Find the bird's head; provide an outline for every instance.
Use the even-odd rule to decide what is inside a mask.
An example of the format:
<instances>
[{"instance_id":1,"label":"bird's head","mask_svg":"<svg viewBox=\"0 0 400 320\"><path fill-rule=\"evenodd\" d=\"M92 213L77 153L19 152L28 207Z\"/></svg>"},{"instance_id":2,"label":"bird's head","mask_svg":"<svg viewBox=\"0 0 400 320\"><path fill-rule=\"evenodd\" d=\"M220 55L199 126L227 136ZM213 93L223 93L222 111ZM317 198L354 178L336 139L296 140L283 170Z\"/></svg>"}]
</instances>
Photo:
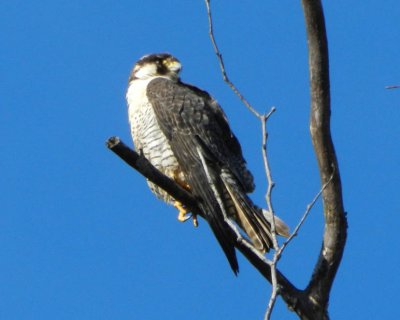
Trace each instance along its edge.
<instances>
[{"instance_id":1,"label":"bird's head","mask_svg":"<svg viewBox=\"0 0 400 320\"><path fill-rule=\"evenodd\" d=\"M160 76L168 78L172 80L179 80L179 74L182 68L182 66L178 59L167 53L159 53L157 54L152 54L146 55L139 59L135 64L130 76L129 81L137 79L146 79L154 77Z\"/></svg>"}]
</instances>

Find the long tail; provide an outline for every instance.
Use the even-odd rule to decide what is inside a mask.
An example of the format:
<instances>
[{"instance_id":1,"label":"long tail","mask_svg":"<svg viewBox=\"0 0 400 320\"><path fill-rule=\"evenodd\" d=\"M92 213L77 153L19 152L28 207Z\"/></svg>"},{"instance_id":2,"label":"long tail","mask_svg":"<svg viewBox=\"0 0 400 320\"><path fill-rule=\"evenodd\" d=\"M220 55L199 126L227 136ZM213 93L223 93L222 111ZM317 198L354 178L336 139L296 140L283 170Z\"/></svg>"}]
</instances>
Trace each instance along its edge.
<instances>
[{"instance_id":1,"label":"long tail","mask_svg":"<svg viewBox=\"0 0 400 320\"><path fill-rule=\"evenodd\" d=\"M272 215L267 211L261 209L254 205L251 200L243 190L234 177L230 173L222 171L221 178L232 202L233 202L236 213L234 216L236 221L249 237L255 247L262 253L268 252L272 246L271 223ZM289 228L279 217L275 216L275 225L277 234L287 237L289 236Z\"/></svg>"},{"instance_id":2,"label":"long tail","mask_svg":"<svg viewBox=\"0 0 400 320\"><path fill-rule=\"evenodd\" d=\"M199 199L199 203L198 204L219 243L225 254L232 270L236 275L239 271L239 267L235 251L233 235L229 225L225 222L223 213L220 207L208 180L207 175L201 166L200 167L195 170L196 174L195 179L190 174L188 177L192 192L195 197ZM211 171L211 175L213 178L218 177L212 168L207 169Z\"/></svg>"},{"instance_id":3,"label":"long tail","mask_svg":"<svg viewBox=\"0 0 400 320\"><path fill-rule=\"evenodd\" d=\"M236 255L235 247L234 246L231 239L232 235L227 233L227 226L221 227L218 222L212 220L208 220L208 222L213 232L225 254L229 263L231 268L235 275L237 275L239 271L239 267Z\"/></svg>"}]
</instances>

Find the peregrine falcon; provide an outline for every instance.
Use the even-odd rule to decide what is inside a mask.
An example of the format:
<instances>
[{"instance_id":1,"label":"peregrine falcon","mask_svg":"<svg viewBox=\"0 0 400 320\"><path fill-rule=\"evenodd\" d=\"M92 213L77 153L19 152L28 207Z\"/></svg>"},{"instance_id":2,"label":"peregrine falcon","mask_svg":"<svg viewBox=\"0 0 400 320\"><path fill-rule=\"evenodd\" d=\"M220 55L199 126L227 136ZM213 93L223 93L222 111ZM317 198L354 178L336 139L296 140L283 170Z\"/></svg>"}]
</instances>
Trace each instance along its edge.
<instances>
[{"instance_id":1,"label":"peregrine falcon","mask_svg":"<svg viewBox=\"0 0 400 320\"><path fill-rule=\"evenodd\" d=\"M178 59L167 53L146 55L137 61L129 77L127 93L128 113L132 136L135 146L156 168L175 181L193 195L198 201L198 205L222 248L234 272L238 273L238 266L231 229L225 219L233 220L247 235L256 249L263 253L269 250L272 244L270 226L271 217L269 213L256 207L247 195L254 190L253 176L247 168L239 142L231 130L224 112L216 101L206 92L196 87L182 82L179 75L182 67ZM188 213L185 207L156 185L148 181L151 191L164 201L175 206L178 210L178 220L183 222L192 217L194 225L197 226L197 217ZM288 236L288 228L283 221L276 217L277 234Z\"/></svg>"}]
</instances>

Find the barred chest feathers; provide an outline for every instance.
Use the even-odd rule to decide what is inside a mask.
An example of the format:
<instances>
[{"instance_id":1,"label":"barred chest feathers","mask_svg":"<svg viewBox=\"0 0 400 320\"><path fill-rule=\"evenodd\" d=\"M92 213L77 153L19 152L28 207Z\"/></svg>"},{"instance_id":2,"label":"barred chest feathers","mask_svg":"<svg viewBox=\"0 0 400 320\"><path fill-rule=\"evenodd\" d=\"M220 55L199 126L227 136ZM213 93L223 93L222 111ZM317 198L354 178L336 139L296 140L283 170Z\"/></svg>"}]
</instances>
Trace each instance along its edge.
<instances>
[{"instance_id":1,"label":"barred chest feathers","mask_svg":"<svg viewBox=\"0 0 400 320\"><path fill-rule=\"evenodd\" d=\"M127 92L126 97L128 105L128 113L132 137L137 151L142 151L145 157L158 169L170 178L174 178L178 173L178 178L183 182L185 179L182 172L180 172L178 162L171 149L168 140L159 127L153 108L148 100L146 92L147 86L154 78L147 79L137 79L130 82ZM148 184L152 192L162 199L167 202L172 203L173 199L162 189L148 181Z\"/></svg>"}]
</instances>

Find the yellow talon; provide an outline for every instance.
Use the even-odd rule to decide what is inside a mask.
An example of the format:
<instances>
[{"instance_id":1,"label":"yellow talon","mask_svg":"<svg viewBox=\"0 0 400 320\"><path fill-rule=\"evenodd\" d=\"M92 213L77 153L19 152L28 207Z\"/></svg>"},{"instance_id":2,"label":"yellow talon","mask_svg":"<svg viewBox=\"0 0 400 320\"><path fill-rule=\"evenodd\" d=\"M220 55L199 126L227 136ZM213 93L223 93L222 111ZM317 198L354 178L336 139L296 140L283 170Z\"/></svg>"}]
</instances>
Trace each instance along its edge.
<instances>
[{"instance_id":1,"label":"yellow talon","mask_svg":"<svg viewBox=\"0 0 400 320\"><path fill-rule=\"evenodd\" d=\"M187 221L190 217L191 216L187 216L187 212L188 213L185 207L178 201L174 201L174 207L178 209L179 212L178 215L177 219L181 222L183 222Z\"/></svg>"},{"instance_id":2,"label":"yellow talon","mask_svg":"<svg viewBox=\"0 0 400 320\"><path fill-rule=\"evenodd\" d=\"M174 201L174 207L178 209L178 215L177 217L178 221L183 222L184 222L191 218L192 217L194 226L197 227L198 225L197 215L193 214L192 215L188 215L188 212L186 208L178 201Z\"/></svg>"},{"instance_id":3,"label":"yellow talon","mask_svg":"<svg viewBox=\"0 0 400 320\"><path fill-rule=\"evenodd\" d=\"M196 214L192 214L193 223L194 227L198 227L198 222L197 215Z\"/></svg>"}]
</instances>

